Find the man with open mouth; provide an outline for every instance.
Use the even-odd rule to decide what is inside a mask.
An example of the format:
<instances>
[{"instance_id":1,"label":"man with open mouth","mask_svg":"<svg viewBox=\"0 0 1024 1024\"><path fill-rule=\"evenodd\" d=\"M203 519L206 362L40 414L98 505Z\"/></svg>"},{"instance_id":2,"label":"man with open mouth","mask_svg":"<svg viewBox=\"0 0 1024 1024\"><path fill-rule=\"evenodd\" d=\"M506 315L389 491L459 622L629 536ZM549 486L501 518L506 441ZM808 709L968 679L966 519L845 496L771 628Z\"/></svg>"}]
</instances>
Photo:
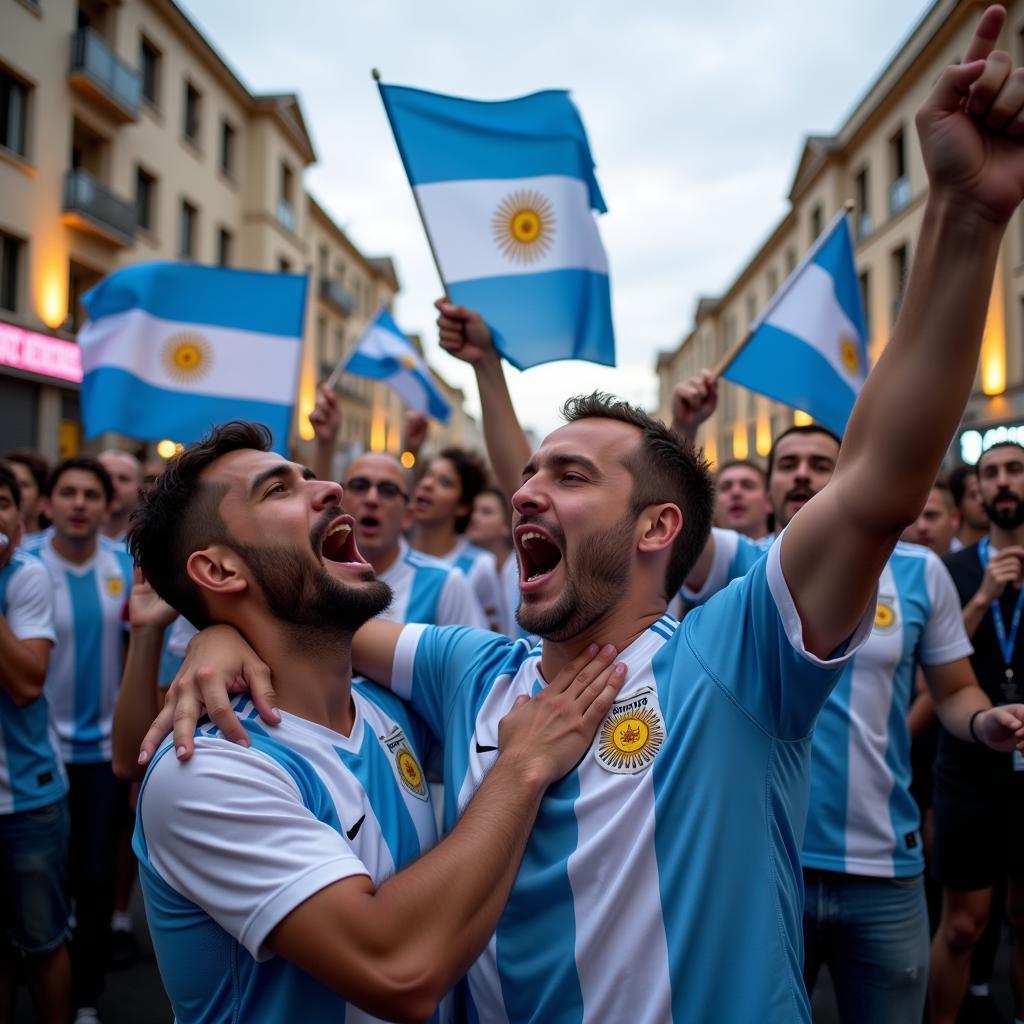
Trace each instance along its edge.
<instances>
[{"instance_id":1,"label":"man with open mouth","mask_svg":"<svg viewBox=\"0 0 1024 1024\"><path fill-rule=\"evenodd\" d=\"M341 507L342 488L269 451L270 434L257 424L227 423L171 461L139 508L128 541L149 586L197 626L239 630L279 682L279 725L272 735L253 720L245 696L231 705L246 721L242 745L226 741L213 724L198 728L196 759L183 765L164 747L154 756L139 795L135 844L154 947L177 1022L291 1021L297 1013L312 1024L343 1020L446 1019L448 1007L437 1005L484 946L498 921L544 790L579 761L610 707L624 674L610 646L584 651L544 694L506 710L495 735L495 767L448 838L438 845L423 765L424 725L394 695L351 679L350 643L355 629L385 609L391 595L354 543L352 518Z\"/></svg>"},{"instance_id":2,"label":"man with open mouth","mask_svg":"<svg viewBox=\"0 0 1024 1024\"><path fill-rule=\"evenodd\" d=\"M752 570L678 624L664 612L707 541L713 500L706 465L689 444L639 410L597 394L567 402L567 421L526 458L490 331L477 314L440 302L441 345L475 365L484 411L505 418L504 449L490 454L503 489L520 473L513 500L515 542L521 566L519 624L543 637L541 648L470 630L369 623L352 641L355 665L411 702L444 745L447 822L486 779L496 756L498 717L522 697L542 692L580 648L607 641L620 650L628 677L595 743L575 770L547 792L495 937L467 974L471 1019L491 1021L810 1022L810 1008L801 972L803 888L800 854L809 791L811 736L822 705L875 622L878 579L899 535L923 504L971 391L1000 239L1024 192L1024 147L984 121L992 106L1024 106L1007 54L993 53L1006 13L998 6L985 12L962 64L945 69L917 116L930 187L914 265L894 334L859 396L834 475ZM172 725L182 758L190 755L193 712L212 701L225 728L237 728L222 711L224 688L255 661L240 638L217 633L198 636L164 710L144 743L144 755ZM270 719L273 697L264 680L252 696Z\"/></svg>"}]
</instances>

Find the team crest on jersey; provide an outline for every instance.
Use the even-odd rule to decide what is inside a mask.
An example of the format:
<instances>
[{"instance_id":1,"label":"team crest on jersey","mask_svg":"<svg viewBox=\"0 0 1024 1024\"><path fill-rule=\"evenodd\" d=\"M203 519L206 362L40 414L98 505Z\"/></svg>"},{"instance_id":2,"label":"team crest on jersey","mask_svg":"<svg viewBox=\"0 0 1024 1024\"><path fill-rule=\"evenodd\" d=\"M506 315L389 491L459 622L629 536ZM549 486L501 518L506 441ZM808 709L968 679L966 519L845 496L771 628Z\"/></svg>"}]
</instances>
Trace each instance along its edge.
<instances>
[{"instance_id":1,"label":"team crest on jersey","mask_svg":"<svg viewBox=\"0 0 1024 1024\"><path fill-rule=\"evenodd\" d=\"M428 794L424 772L401 728L397 725L388 735L381 737L391 759L396 776L401 785L411 794L421 800L426 801Z\"/></svg>"},{"instance_id":2,"label":"team crest on jersey","mask_svg":"<svg viewBox=\"0 0 1024 1024\"><path fill-rule=\"evenodd\" d=\"M895 595L881 595L877 604L873 628L876 633L888 634L894 631L898 624L895 603Z\"/></svg>"},{"instance_id":3,"label":"team crest on jersey","mask_svg":"<svg viewBox=\"0 0 1024 1024\"><path fill-rule=\"evenodd\" d=\"M665 738L665 726L655 690L650 686L615 703L598 734L595 757L599 765L610 772L618 774L636 774L645 770L653 761Z\"/></svg>"},{"instance_id":4,"label":"team crest on jersey","mask_svg":"<svg viewBox=\"0 0 1024 1024\"><path fill-rule=\"evenodd\" d=\"M107 594L113 598L117 598L123 596L125 588L123 578L118 575L109 577L105 581L105 586Z\"/></svg>"}]
</instances>

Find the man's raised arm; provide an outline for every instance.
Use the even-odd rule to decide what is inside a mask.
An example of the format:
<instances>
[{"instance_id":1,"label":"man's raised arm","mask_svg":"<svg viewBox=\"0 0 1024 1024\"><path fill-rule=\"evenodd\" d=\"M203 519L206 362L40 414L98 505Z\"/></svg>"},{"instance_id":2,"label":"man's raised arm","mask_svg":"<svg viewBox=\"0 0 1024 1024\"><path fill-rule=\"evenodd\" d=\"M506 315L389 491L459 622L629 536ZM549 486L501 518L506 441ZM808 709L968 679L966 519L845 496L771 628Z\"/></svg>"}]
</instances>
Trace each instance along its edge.
<instances>
[{"instance_id":1,"label":"man's raised arm","mask_svg":"<svg viewBox=\"0 0 1024 1024\"><path fill-rule=\"evenodd\" d=\"M436 305L440 313L438 320L440 345L450 354L470 364L475 371L481 404L485 442L498 485L509 500L521 484L523 468L531 456L530 447L517 417L508 388L499 354L493 345L491 330L479 314L471 310L439 300Z\"/></svg>"},{"instance_id":2,"label":"man's raised arm","mask_svg":"<svg viewBox=\"0 0 1024 1024\"><path fill-rule=\"evenodd\" d=\"M1007 222L1024 196L1024 71L1013 70L1010 56L993 48L1006 17L1003 8L993 6L983 14L963 64L946 68L916 118L930 188L911 275L893 336L863 388L851 416L833 480L797 514L782 539L781 566L800 614L806 648L821 658L829 655L850 636L867 606L880 573L904 527L912 522L925 502L945 452L962 415L973 382L999 247Z\"/></svg>"}]
</instances>

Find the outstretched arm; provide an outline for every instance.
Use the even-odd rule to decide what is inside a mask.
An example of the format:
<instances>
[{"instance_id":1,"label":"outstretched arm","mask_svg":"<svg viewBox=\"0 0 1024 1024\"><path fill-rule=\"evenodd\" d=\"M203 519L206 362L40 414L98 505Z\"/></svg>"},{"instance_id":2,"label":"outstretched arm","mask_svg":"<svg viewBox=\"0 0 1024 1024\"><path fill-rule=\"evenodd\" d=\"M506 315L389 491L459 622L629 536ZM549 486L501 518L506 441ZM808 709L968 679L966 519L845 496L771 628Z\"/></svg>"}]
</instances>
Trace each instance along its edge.
<instances>
[{"instance_id":1,"label":"outstretched arm","mask_svg":"<svg viewBox=\"0 0 1024 1024\"><path fill-rule=\"evenodd\" d=\"M863 388L851 416L833 480L797 514L782 540L781 565L800 614L807 649L825 658L850 636L867 606L881 570L905 526L912 522L922 507L969 396L974 376L999 246L1006 224L1024 195L1024 153L1019 128L1024 122L1024 72L1012 71L1009 55L993 51L1006 15L1004 9L994 6L982 16L964 64L947 68L917 115L917 125L930 185L915 261L894 335Z\"/></svg>"},{"instance_id":2,"label":"outstretched arm","mask_svg":"<svg viewBox=\"0 0 1024 1024\"><path fill-rule=\"evenodd\" d=\"M318 388L316 404L309 417L315 436L315 445L312 469L317 479L324 480L332 480L334 476L333 465L336 439L341 426L342 414L337 398L332 388L326 383L322 383Z\"/></svg>"},{"instance_id":3,"label":"outstretched arm","mask_svg":"<svg viewBox=\"0 0 1024 1024\"><path fill-rule=\"evenodd\" d=\"M478 313L439 299L435 304L440 312L438 323L441 346L452 355L470 364L475 371L483 416L484 435L490 461L495 473L498 484L509 500L522 483L522 469L530 458L530 447L516 414L505 378L500 356L493 345L491 330Z\"/></svg>"}]
</instances>

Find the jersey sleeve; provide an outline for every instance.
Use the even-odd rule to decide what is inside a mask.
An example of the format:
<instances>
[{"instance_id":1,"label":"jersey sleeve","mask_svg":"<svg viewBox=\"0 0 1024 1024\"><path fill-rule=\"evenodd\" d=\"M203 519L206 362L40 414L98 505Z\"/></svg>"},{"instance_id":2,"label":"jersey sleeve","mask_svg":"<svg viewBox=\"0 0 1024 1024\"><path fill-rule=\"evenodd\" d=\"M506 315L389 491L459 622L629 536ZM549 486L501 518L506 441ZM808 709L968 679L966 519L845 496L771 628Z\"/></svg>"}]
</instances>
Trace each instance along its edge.
<instances>
[{"instance_id":1,"label":"jersey sleeve","mask_svg":"<svg viewBox=\"0 0 1024 1024\"><path fill-rule=\"evenodd\" d=\"M688 605L699 606L725 587L734 579L742 577L764 556L765 550L735 531L714 527L712 531L714 550L712 564L706 580L699 590L693 591L683 585L679 592Z\"/></svg>"},{"instance_id":2,"label":"jersey sleeve","mask_svg":"<svg viewBox=\"0 0 1024 1024\"><path fill-rule=\"evenodd\" d=\"M458 627L439 627L414 624L403 628L396 645L392 671L391 690L409 702L439 740L444 741L448 722L457 703L476 700L479 693L491 684L514 645L507 637L487 631Z\"/></svg>"},{"instance_id":3,"label":"jersey sleeve","mask_svg":"<svg viewBox=\"0 0 1024 1024\"><path fill-rule=\"evenodd\" d=\"M469 581L479 603L485 620L485 627L497 629L501 626L503 603L495 558L490 552L485 552L476 558L470 570Z\"/></svg>"},{"instance_id":4,"label":"jersey sleeve","mask_svg":"<svg viewBox=\"0 0 1024 1024\"><path fill-rule=\"evenodd\" d=\"M53 611L54 601L52 585L47 568L40 562L27 562L17 570L9 585L6 615L8 625L18 640L43 639L56 643Z\"/></svg>"},{"instance_id":5,"label":"jersey sleeve","mask_svg":"<svg viewBox=\"0 0 1024 1024\"><path fill-rule=\"evenodd\" d=\"M156 760L145 780L138 807L145 854L150 866L172 889L201 908L257 960L267 960L272 954L264 945L267 936L292 910L317 892L340 879L369 872L339 831L315 817L302 802L297 784L288 772L268 755L214 738L198 737L195 756L184 764L168 753Z\"/></svg>"},{"instance_id":6,"label":"jersey sleeve","mask_svg":"<svg viewBox=\"0 0 1024 1024\"><path fill-rule=\"evenodd\" d=\"M963 623L961 606L958 593L949 571L937 556L929 552L926 560L925 575L930 606L930 613L918 645L918 661L924 665L936 665L945 664L972 655L973 649Z\"/></svg>"},{"instance_id":7,"label":"jersey sleeve","mask_svg":"<svg viewBox=\"0 0 1024 1024\"><path fill-rule=\"evenodd\" d=\"M781 568L779 539L753 568L690 615L682 623L691 649L719 686L767 733L781 739L799 739L808 736L820 711L844 667L870 634L876 602L872 600L852 636L829 659L821 659L806 649L799 614Z\"/></svg>"},{"instance_id":8,"label":"jersey sleeve","mask_svg":"<svg viewBox=\"0 0 1024 1024\"><path fill-rule=\"evenodd\" d=\"M442 587L437 609L437 620L434 624L439 626L458 625L482 629L487 629L487 624L480 606L467 579L460 570L455 569L449 572Z\"/></svg>"}]
</instances>

